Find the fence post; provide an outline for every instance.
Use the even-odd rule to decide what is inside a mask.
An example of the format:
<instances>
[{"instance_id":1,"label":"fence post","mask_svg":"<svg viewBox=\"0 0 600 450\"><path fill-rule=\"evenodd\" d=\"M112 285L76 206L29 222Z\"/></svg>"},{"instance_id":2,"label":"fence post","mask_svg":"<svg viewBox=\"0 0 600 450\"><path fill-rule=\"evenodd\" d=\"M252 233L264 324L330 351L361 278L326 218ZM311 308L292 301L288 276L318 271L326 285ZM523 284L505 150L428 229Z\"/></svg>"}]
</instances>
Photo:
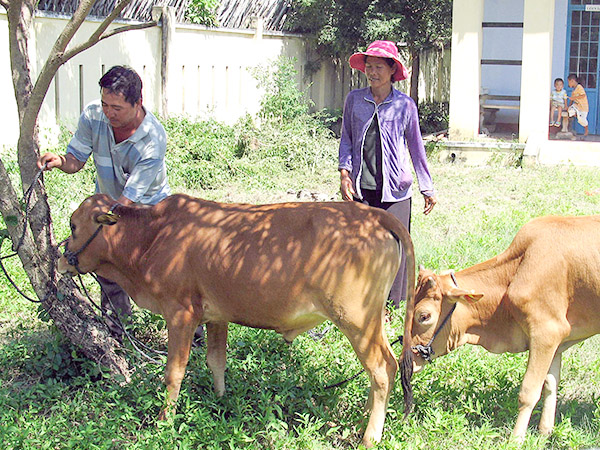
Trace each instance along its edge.
<instances>
[{"instance_id":1,"label":"fence post","mask_svg":"<svg viewBox=\"0 0 600 450\"><path fill-rule=\"evenodd\" d=\"M173 7L164 5L165 6L154 6L152 10L153 20L161 20L161 47L160 51L161 57L161 87L160 92L159 113L163 118L167 118L169 114L168 105L168 90L169 68L169 54L173 36L175 31L175 16Z\"/></svg>"}]
</instances>

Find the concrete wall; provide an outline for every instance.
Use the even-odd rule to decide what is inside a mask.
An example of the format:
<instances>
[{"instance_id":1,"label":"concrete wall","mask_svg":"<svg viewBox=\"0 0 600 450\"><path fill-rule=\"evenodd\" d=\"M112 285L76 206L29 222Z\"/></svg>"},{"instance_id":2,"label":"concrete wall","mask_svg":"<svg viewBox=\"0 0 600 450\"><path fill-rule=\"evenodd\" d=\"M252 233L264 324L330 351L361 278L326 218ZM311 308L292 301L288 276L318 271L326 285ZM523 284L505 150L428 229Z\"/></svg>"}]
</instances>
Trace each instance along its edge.
<instances>
[{"instance_id":1,"label":"concrete wall","mask_svg":"<svg viewBox=\"0 0 600 450\"><path fill-rule=\"evenodd\" d=\"M519 126L519 141L524 142L531 140L548 140L548 132L549 97L552 84L551 76L554 20L554 3L546 0L527 0L525 4L523 36L523 56Z\"/></svg>"},{"instance_id":2,"label":"concrete wall","mask_svg":"<svg viewBox=\"0 0 600 450\"><path fill-rule=\"evenodd\" d=\"M450 115L449 132L451 140L472 140L477 137L479 129L479 95L481 83L482 27L484 8L484 0L453 0L452 45L450 92Z\"/></svg>"},{"instance_id":3,"label":"concrete wall","mask_svg":"<svg viewBox=\"0 0 600 450\"><path fill-rule=\"evenodd\" d=\"M566 81L565 64L567 36L567 26L568 0L556 0L554 10L554 21L552 59L552 81L556 78L562 78Z\"/></svg>"},{"instance_id":4,"label":"concrete wall","mask_svg":"<svg viewBox=\"0 0 600 450\"><path fill-rule=\"evenodd\" d=\"M2 131L0 134L0 144L7 143L16 144L19 134L19 128L17 106L14 97L14 93L10 66L8 63L8 25L5 14L0 14L0 43L0 55L2 55L0 61L4 61L0 66L0 85L4 86L3 106L0 110L0 126Z\"/></svg>"},{"instance_id":5,"label":"concrete wall","mask_svg":"<svg viewBox=\"0 0 600 450\"><path fill-rule=\"evenodd\" d=\"M129 65L139 73L143 82L143 103L152 111L157 111L160 101L160 52L160 29L156 27L151 29L131 31L103 40L91 49L76 56L60 67L48 91L39 116L42 140L51 143L57 132L60 123L74 129L83 106L99 97L98 81L104 72L114 65L121 64ZM49 54L56 38L67 23L67 18L59 18L37 17L34 26L34 45L30 45L33 77L35 77ZM85 41L98 25L98 21L86 21L71 42L77 44ZM8 46L0 44L0 53ZM8 55L1 60L8 62Z\"/></svg>"},{"instance_id":6,"label":"concrete wall","mask_svg":"<svg viewBox=\"0 0 600 450\"><path fill-rule=\"evenodd\" d=\"M523 28L501 28L491 27L482 29L482 60L511 60L518 61L522 60L523 34ZM481 86L490 94L511 95L516 96L520 95L522 67L518 65L511 65L481 64ZM524 6L524 0L485 0L483 22L523 22ZM504 123L518 123L518 110L500 109L496 116L496 121Z\"/></svg>"},{"instance_id":7,"label":"concrete wall","mask_svg":"<svg viewBox=\"0 0 600 450\"><path fill-rule=\"evenodd\" d=\"M308 51L303 36L280 33L264 33L254 30L209 29L201 26L177 24L173 30L168 58L168 83L166 87L167 109L170 114L201 118L212 117L230 124L247 113L254 115L259 109L262 92L251 72L259 66L268 66L281 55L296 59L297 84L310 95L317 110L342 108L345 97L350 90L367 85L364 75L349 68L347 61L325 61L318 72L306 77L304 71ZM162 101L161 82L161 27L155 27L119 34L103 41L73 58L60 68L48 92L39 117L42 145L49 145L56 141L60 124L74 129L83 106L99 97L98 80L105 71L116 64L129 65L139 73L143 81L143 102L148 109L156 112L161 110ZM15 146L18 136L17 110L13 95L8 49L7 16L3 11L0 15L0 80L6 88L4 107L0 109L0 145ZM426 52L421 56L420 93L421 101L448 101L450 52ZM69 18L39 15L34 20L34 32L29 45L34 79ZM101 22L89 19L83 25L73 40L74 44L85 41ZM404 93L409 91L409 82L404 82L397 85Z\"/></svg>"}]
</instances>

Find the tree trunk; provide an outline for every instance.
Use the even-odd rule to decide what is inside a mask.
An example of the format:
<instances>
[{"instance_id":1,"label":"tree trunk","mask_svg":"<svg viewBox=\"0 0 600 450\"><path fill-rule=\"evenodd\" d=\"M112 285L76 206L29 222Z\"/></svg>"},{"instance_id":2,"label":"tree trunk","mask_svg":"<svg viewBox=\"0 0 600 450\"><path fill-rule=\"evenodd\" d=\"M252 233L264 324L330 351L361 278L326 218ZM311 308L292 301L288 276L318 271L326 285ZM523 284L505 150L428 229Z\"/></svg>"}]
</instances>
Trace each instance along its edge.
<instances>
[{"instance_id":1,"label":"tree trunk","mask_svg":"<svg viewBox=\"0 0 600 450\"><path fill-rule=\"evenodd\" d=\"M33 289L59 330L89 358L102 364L113 374L122 376L125 380L129 380L130 370L125 359L114 351L120 345L112 338L108 329L81 295L72 280L58 275L55 270L46 271L43 258L51 261L54 268L57 251L54 247L42 250L36 246L29 234L25 234L25 238L18 251L18 255L29 278ZM13 243L18 242L24 225L24 215L3 163L0 158L0 212L5 220L9 234ZM50 221L47 226L51 227Z\"/></svg>"},{"instance_id":2,"label":"tree trunk","mask_svg":"<svg viewBox=\"0 0 600 450\"><path fill-rule=\"evenodd\" d=\"M410 49L411 59L411 68L410 91L410 97L414 100L417 105L419 104L418 91L419 83L420 61L420 53L418 49L412 48Z\"/></svg>"},{"instance_id":3,"label":"tree trunk","mask_svg":"<svg viewBox=\"0 0 600 450\"><path fill-rule=\"evenodd\" d=\"M108 329L82 297L73 281L65 278L56 272L55 264L59 254L55 244L49 207L43 183L38 182L32 196L28 224L24 223L25 219L17 192L13 187L3 162L0 157L0 210L13 243L18 242L24 226L28 225L32 235L27 233L17 253L36 294L60 331L78 347L88 357L102 364L114 375L119 375L128 380L131 372L124 357L115 351L120 345L111 337ZM32 26L35 0L12 0L3 4L7 10L11 66L19 116L20 132L17 149L23 192L32 184L37 172L36 162L39 152L37 121L40 106L47 91L47 86L34 88L31 78L28 41ZM65 61L50 61L51 68L40 77L43 85L49 85L57 69ZM93 0L81 2L91 6ZM57 56L51 54L49 60Z\"/></svg>"},{"instance_id":4,"label":"tree trunk","mask_svg":"<svg viewBox=\"0 0 600 450\"><path fill-rule=\"evenodd\" d=\"M161 115L163 118L167 118L169 114L168 109L168 91L169 69L169 53L172 42L172 37L175 30L175 21L173 8L168 6L162 6L161 17L162 15L161 40Z\"/></svg>"},{"instance_id":5,"label":"tree trunk","mask_svg":"<svg viewBox=\"0 0 600 450\"><path fill-rule=\"evenodd\" d=\"M21 178L24 190L26 189L27 180L32 181L38 168L30 163L35 160L38 153L38 137L36 119L31 123L27 130L23 130L23 123L33 88L31 77L28 43L34 11L34 4L33 0L18 1L12 0L7 11L9 38L9 49L14 89L19 117L19 123L21 128L18 143L18 160L20 168ZM42 246L49 246L49 235L43 231L45 221L33 221L32 226L35 241ZM49 210L45 209L44 203L34 200L32 207L35 217L49 216ZM49 262L46 260L46 269L50 269Z\"/></svg>"}]
</instances>

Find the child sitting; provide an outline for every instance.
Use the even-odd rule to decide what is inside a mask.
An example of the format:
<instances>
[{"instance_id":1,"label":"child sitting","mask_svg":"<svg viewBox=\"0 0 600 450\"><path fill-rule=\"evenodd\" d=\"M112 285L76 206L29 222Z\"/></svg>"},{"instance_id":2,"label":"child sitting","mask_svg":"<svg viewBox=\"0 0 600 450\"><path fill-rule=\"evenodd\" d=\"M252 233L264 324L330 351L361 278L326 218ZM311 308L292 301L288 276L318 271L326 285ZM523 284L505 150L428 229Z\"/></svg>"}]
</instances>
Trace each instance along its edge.
<instances>
[{"instance_id":1,"label":"child sitting","mask_svg":"<svg viewBox=\"0 0 600 450\"><path fill-rule=\"evenodd\" d=\"M572 101L572 103L568 110L569 117L577 116L578 123L585 128L584 136L588 136L588 122L587 117L589 109L587 97L586 93L582 85L578 83L577 75L571 74L568 77L568 86L575 89L573 91L568 99Z\"/></svg>"},{"instance_id":2,"label":"child sitting","mask_svg":"<svg viewBox=\"0 0 600 450\"><path fill-rule=\"evenodd\" d=\"M561 116L563 109L567 109L567 96L566 91L564 88L564 82L562 78L556 78L554 81L554 89L552 90L551 97L550 121L549 125L552 126L560 127L561 123ZM558 112L556 122L554 119L554 112Z\"/></svg>"}]
</instances>

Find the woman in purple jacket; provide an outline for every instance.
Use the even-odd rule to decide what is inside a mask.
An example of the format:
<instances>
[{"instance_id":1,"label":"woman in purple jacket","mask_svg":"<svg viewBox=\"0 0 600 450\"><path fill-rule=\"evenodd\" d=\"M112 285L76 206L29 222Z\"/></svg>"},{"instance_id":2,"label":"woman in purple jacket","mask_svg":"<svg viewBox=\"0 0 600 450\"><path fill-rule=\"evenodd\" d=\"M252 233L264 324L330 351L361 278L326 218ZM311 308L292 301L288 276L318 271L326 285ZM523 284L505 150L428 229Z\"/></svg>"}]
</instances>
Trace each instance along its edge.
<instances>
[{"instance_id":1,"label":"woman in purple jacket","mask_svg":"<svg viewBox=\"0 0 600 450\"><path fill-rule=\"evenodd\" d=\"M357 201L386 210L397 216L410 231L411 196L413 180L409 164L409 155L413 165L421 192L425 198L424 214L429 214L436 203L432 181L428 168L419 125L417 106L410 97L393 88L392 83L407 78L408 72L400 60L396 45L389 41L374 41L365 52L354 53L349 60L350 66L366 74L370 87L351 91L345 100L342 131L339 153L339 169L341 177L341 194L345 201ZM406 272L404 254L400 268L389 295L397 307L406 297Z\"/></svg>"}]
</instances>

